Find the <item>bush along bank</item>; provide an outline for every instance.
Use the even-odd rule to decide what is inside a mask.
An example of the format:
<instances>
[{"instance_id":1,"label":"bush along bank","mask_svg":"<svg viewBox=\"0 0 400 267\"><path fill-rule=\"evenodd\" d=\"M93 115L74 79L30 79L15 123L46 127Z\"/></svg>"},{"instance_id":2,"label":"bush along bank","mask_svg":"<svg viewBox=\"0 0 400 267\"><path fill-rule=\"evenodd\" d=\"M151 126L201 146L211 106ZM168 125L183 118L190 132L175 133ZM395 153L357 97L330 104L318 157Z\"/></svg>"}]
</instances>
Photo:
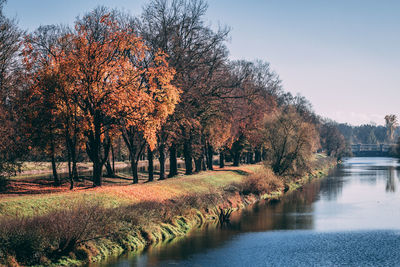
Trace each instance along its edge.
<instances>
[{"instance_id":1,"label":"bush along bank","mask_svg":"<svg viewBox=\"0 0 400 267\"><path fill-rule=\"evenodd\" d=\"M110 209L105 207L100 203L77 203L64 209L55 211L41 216L28 217L2 218L0 222L0 264L7 266L32 265L55 266L78 266L90 262L98 262L110 256L117 256L129 251L138 252L149 246L155 245L187 234L190 230L199 227L208 222L221 223L229 218L231 212L256 202L262 199L276 199L282 196L285 191L295 190L313 178L324 176L335 163L327 158L320 158L308 174L297 179L284 179L276 177L271 170L261 166L252 174L242 174L242 181L233 183L220 189L212 189L207 193L199 194L195 192L189 195L169 199L161 202L153 201L146 201Z\"/></svg>"}]
</instances>

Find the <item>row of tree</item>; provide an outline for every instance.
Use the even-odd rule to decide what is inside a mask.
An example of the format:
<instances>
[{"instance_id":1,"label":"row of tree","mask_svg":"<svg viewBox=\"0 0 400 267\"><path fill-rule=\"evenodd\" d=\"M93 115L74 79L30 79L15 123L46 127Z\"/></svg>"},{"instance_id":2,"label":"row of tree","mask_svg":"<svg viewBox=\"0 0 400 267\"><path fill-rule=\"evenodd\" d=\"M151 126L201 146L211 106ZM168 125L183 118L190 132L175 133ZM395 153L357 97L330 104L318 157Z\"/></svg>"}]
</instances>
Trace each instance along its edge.
<instances>
[{"instance_id":1,"label":"row of tree","mask_svg":"<svg viewBox=\"0 0 400 267\"><path fill-rule=\"evenodd\" d=\"M221 168L226 158L231 158L236 167L242 160L251 163L268 160L273 170L281 175L306 169L313 152L322 147L331 155L340 157L345 147L344 138L334 123L326 122L314 114L308 101L300 96L294 96L281 90L281 80L266 61L230 61L225 43L230 29L224 27L213 29L203 19L208 6L203 0L154 0L145 6L139 18L119 11L100 7L77 19L73 28L56 25L41 26L32 33L22 33L14 22L0 13L0 119L1 149L0 170L3 176L15 169L16 163L25 159L48 160L52 162L55 183L60 184L57 173L56 163L59 158L68 162L71 189L78 174L76 162L87 159L93 163L93 182L95 186L101 186L104 166L112 174L112 162L115 158L115 150L123 143L131 163L133 182L138 183L138 161L146 151L149 162L149 180L153 180L153 158L157 156L160 167L159 179L166 179L165 161L169 155L169 178L178 174L177 155L184 157L186 174L213 168L213 156L218 153ZM5 1L0 0L0 11Z\"/></svg>"},{"instance_id":2,"label":"row of tree","mask_svg":"<svg viewBox=\"0 0 400 267\"><path fill-rule=\"evenodd\" d=\"M358 126L353 126L348 124L344 124L340 123L342 124L337 124L337 127L343 135L347 141L351 144L374 144L393 143L400 135L400 129L394 124L388 124L384 126L380 125L370 124L366 124Z\"/></svg>"}]
</instances>

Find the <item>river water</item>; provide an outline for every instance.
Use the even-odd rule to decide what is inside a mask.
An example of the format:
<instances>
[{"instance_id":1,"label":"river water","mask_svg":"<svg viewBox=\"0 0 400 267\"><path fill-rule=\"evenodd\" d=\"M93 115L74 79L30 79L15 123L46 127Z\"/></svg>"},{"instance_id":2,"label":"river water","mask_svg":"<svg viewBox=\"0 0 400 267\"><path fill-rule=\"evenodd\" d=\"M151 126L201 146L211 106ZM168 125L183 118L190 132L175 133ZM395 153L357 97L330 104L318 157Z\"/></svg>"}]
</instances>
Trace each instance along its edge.
<instances>
[{"instance_id":1,"label":"river water","mask_svg":"<svg viewBox=\"0 0 400 267\"><path fill-rule=\"evenodd\" d=\"M314 181L301 189L286 196L278 203L260 203L233 215L231 225L222 228L211 226L194 231L190 235L146 251L138 255L128 255L106 264L106 266L284 266L400 266L400 164L396 158L348 158L326 178Z\"/></svg>"}]
</instances>

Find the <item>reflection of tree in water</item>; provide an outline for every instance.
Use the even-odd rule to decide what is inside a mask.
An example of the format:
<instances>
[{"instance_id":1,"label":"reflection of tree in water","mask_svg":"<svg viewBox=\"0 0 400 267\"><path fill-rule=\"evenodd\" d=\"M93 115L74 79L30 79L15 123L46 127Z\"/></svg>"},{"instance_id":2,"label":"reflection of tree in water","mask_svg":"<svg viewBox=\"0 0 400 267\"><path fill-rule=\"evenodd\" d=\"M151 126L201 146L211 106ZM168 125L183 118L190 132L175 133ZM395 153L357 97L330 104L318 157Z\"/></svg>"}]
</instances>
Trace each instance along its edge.
<instances>
[{"instance_id":1,"label":"reflection of tree in water","mask_svg":"<svg viewBox=\"0 0 400 267\"><path fill-rule=\"evenodd\" d=\"M236 213L232 213L231 222L222 229L215 225L209 225L208 228L201 229L199 233L172 243L165 247L154 248L147 254L145 259L148 264L156 264L158 261L168 259L185 259L196 253L197 253L220 246L228 240L229 240L239 233L248 232L254 232L270 230L299 229L313 229L313 213L312 203L316 201L320 188L320 182L315 182L287 195L280 200L274 203L262 201L248 208Z\"/></svg>"},{"instance_id":2,"label":"reflection of tree in water","mask_svg":"<svg viewBox=\"0 0 400 267\"><path fill-rule=\"evenodd\" d=\"M220 247L239 233L254 232L260 232L270 230L303 229L310 229L314 228L314 222L313 203L320 198L331 201L336 200L342 193L343 187L345 183L350 182L348 169L340 167L328 177L320 180L316 180L300 189L285 196L281 200L274 203L267 203L262 201L244 210L232 214L231 220L231 224L221 229L216 225L209 225L208 229L202 228L199 232L171 243L166 246L161 246L157 248L153 248L150 253L138 256L137 262L146 263L154 266L161 261L168 259L176 260L189 258L194 254ZM400 180L400 172L394 167L388 167L384 170L381 168L376 168L375 175L382 175L377 180L387 178L387 190L393 192L396 190L396 178ZM360 178L360 172L353 172L353 178L356 177Z\"/></svg>"},{"instance_id":3,"label":"reflection of tree in water","mask_svg":"<svg viewBox=\"0 0 400 267\"><path fill-rule=\"evenodd\" d=\"M390 166L388 170L387 180L386 185L386 192L396 192L396 183L395 179L396 175L396 170L394 166Z\"/></svg>"},{"instance_id":4,"label":"reflection of tree in water","mask_svg":"<svg viewBox=\"0 0 400 267\"><path fill-rule=\"evenodd\" d=\"M231 239L239 233L250 232L255 232L271 230L302 229L314 229L314 221L313 204L321 196L330 200L334 200L341 194L344 181L341 177L345 174L340 169L325 179L317 180L304 186L300 189L284 196L281 200L273 203L262 201L246 209L232 214L230 224L225 226L221 229L216 225L209 225L207 229L202 228L198 234L194 234L190 237L183 238L166 246L161 246L158 248L153 248L150 253L142 256L146 257L145 261L149 264L157 265L158 261L168 259L186 259L195 253L203 252L212 248L219 247L227 241Z\"/></svg>"},{"instance_id":5,"label":"reflection of tree in water","mask_svg":"<svg viewBox=\"0 0 400 267\"><path fill-rule=\"evenodd\" d=\"M344 177L348 176L345 171L345 170L339 167L328 177L319 181L320 183L320 196L325 199L329 201L336 200L342 193L343 186L345 182L345 178Z\"/></svg>"},{"instance_id":6,"label":"reflection of tree in water","mask_svg":"<svg viewBox=\"0 0 400 267\"><path fill-rule=\"evenodd\" d=\"M398 180L400 183L400 167L398 167L400 166L396 167L396 171L395 172Z\"/></svg>"},{"instance_id":7,"label":"reflection of tree in water","mask_svg":"<svg viewBox=\"0 0 400 267\"><path fill-rule=\"evenodd\" d=\"M317 201L321 192L330 199L335 199L342 191L343 181L334 177L340 177L337 175L321 180L317 180L283 197L281 200L274 203L262 201L250 207L239 212L233 213L231 217L231 223L222 229L215 225L209 225L207 229L201 229L199 234L192 235L192 237L184 238L165 247L162 246L158 248L152 249L151 253L147 254L146 259L147 263L156 264L158 260L173 259L184 259L189 257L195 253L197 253L220 246L228 240L229 240L239 233L272 230L301 229L314 229L314 224L313 203Z\"/></svg>"}]
</instances>

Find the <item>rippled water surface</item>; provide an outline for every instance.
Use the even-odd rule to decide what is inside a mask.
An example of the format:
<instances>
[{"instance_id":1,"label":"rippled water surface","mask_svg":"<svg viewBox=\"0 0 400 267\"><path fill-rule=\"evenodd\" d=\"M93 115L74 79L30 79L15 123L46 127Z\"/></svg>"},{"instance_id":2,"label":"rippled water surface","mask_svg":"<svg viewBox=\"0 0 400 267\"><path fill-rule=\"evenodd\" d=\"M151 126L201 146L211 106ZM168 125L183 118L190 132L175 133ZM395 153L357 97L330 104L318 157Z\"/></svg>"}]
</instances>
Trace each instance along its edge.
<instances>
[{"instance_id":1,"label":"rippled water surface","mask_svg":"<svg viewBox=\"0 0 400 267\"><path fill-rule=\"evenodd\" d=\"M189 236L149 250L139 255L126 256L105 265L110 266L278 266L400 266L400 165L397 159L389 158L349 158L327 178L313 182L305 186L300 190L285 197L280 202L272 204L260 203L233 216L231 225L222 229L213 227L204 228L194 232Z\"/></svg>"}]
</instances>

